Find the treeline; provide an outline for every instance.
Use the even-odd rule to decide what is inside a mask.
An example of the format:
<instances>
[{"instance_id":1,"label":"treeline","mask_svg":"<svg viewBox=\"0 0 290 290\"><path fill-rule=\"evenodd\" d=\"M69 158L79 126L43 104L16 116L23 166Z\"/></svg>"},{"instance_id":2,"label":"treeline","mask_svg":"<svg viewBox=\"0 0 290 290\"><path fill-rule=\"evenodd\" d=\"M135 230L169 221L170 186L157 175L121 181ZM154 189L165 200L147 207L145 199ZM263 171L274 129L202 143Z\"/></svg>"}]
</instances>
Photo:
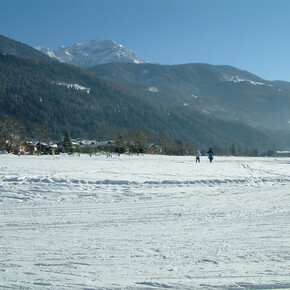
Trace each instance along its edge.
<instances>
[{"instance_id":1,"label":"treeline","mask_svg":"<svg viewBox=\"0 0 290 290\"><path fill-rule=\"evenodd\" d=\"M252 148L246 147L242 148L242 147L238 145L232 144L223 148L216 146L212 147L215 154L215 155L230 156L253 157L264 156L271 157L275 155L274 151L269 149L268 151L260 151L256 148ZM204 155L207 153L203 149L202 154Z\"/></svg>"},{"instance_id":2,"label":"treeline","mask_svg":"<svg viewBox=\"0 0 290 290\"><path fill-rule=\"evenodd\" d=\"M210 148L199 148L197 145L185 143L180 140L174 140L169 137L161 132L157 138L152 136L147 132L139 128L134 130L133 130L126 134L122 134L121 132L116 133L114 140L115 142L115 151L118 153L123 153L127 152L134 153L146 153L148 146L148 144L153 143L156 145L160 145L162 149L162 154L169 155L194 155L199 149L204 157L209 149ZM223 148L214 145L211 147L213 150L215 155L230 156L245 156L249 157L264 156L274 156L274 151L270 150L266 152L261 152L259 153L258 149L254 148L245 147L243 148L239 145L232 144Z\"/></svg>"},{"instance_id":3,"label":"treeline","mask_svg":"<svg viewBox=\"0 0 290 290\"><path fill-rule=\"evenodd\" d=\"M146 153L148 149L148 144L154 144L160 146L161 149L160 154L171 155L195 155L196 151L199 149L204 156L209 148L200 148L195 144L185 143L180 140L175 140L160 132L158 136L150 134L149 132L139 128L137 128L124 133L117 130L112 138L115 144L114 151L121 154L127 152L135 154ZM28 133L24 125L17 119L1 115L0 118L0 149L5 150L9 153L12 152L21 141L34 140L47 143L51 142L53 139L48 128L44 124L39 124L31 129L31 133ZM239 145L232 144L223 148L213 145L212 147L215 155L236 156L274 156L274 152L270 150L259 154L258 149L245 147L243 148ZM78 151L78 148L73 147L70 135L67 130L64 135L59 139L53 141L58 142L62 142L66 152Z\"/></svg>"}]
</instances>

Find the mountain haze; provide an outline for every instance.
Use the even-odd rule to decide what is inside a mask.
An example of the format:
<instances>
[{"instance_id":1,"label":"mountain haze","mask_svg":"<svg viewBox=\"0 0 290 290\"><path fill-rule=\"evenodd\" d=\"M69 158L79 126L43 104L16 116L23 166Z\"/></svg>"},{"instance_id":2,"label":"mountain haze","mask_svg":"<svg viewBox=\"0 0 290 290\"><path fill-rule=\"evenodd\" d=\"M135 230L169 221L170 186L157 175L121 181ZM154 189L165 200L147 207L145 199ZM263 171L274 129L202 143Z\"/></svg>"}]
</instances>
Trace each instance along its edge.
<instances>
[{"instance_id":1,"label":"mountain haze","mask_svg":"<svg viewBox=\"0 0 290 290\"><path fill-rule=\"evenodd\" d=\"M185 106L190 110L199 112L212 117L230 121L239 121L252 127L266 132L273 131L284 131L289 132L290 116L290 84L286 82L273 82L264 80L261 78L248 72L240 70L230 66L220 66L205 64L166 65L144 64L135 65L126 63L120 64L115 63L111 64L100 65L87 69L102 78L116 82L125 87L132 89L149 98L168 104L179 106Z\"/></svg>"},{"instance_id":2,"label":"mountain haze","mask_svg":"<svg viewBox=\"0 0 290 290\"><path fill-rule=\"evenodd\" d=\"M243 147L258 148L263 151L273 148L278 143L265 133L239 121L228 121L206 113L201 110L192 109L189 101L187 106L177 94L172 95L166 102L166 92L160 97L152 86L153 75L143 84L142 88L147 87L147 95L135 87L125 87L109 80L105 80L91 73L71 65L54 61L43 54L44 59L39 58L40 51L24 46L27 50L24 57L22 53L16 54L23 48L22 44L6 38L1 38L2 43L0 47L6 47L0 51L0 111L3 115L16 117L24 122L29 134L33 127L42 124L48 127L53 138L60 138L67 129L74 138L91 138L96 139L111 138L118 131L126 132L138 127L147 131L157 142L160 132L174 139L193 144L201 148L209 146L219 146L223 147L235 144ZM141 68L146 75L145 67L151 74L151 66L147 64L132 65L133 69ZM180 70L180 74L171 79L172 86L185 78ZM184 87L191 92L190 99L201 99L201 95L195 91L197 98L191 96L194 92ZM205 75L197 74L198 84ZM125 76L130 73L123 69L119 71ZM160 66L152 66L157 69L156 74L160 70ZM160 87L156 86L158 91L163 91ZM13 54L9 53L15 46ZM163 69L170 70L165 65ZM160 79L165 78L161 74ZM109 78L107 74L103 77Z\"/></svg>"}]
</instances>

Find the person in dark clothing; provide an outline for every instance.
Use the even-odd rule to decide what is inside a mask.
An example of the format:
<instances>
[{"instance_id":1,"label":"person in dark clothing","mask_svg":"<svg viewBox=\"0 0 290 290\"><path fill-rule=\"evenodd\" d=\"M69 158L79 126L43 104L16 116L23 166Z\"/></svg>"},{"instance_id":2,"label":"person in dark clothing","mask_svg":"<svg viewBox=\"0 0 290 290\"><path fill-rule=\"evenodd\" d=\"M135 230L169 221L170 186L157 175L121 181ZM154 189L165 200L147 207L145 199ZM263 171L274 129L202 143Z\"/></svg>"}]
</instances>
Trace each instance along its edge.
<instances>
[{"instance_id":1,"label":"person in dark clothing","mask_svg":"<svg viewBox=\"0 0 290 290\"><path fill-rule=\"evenodd\" d=\"M209 160L210 160L210 162L211 164L214 158L213 156L214 154L212 148L209 148L211 149L207 152Z\"/></svg>"}]
</instances>

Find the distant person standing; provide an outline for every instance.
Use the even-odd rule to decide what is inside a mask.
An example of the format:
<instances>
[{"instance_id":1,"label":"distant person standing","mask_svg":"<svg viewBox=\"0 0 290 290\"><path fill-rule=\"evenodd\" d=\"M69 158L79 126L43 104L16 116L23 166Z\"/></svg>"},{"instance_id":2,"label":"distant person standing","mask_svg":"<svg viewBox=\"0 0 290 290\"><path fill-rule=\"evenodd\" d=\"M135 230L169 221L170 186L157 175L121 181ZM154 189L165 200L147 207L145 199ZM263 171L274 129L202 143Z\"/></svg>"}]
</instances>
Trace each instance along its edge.
<instances>
[{"instance_id":1,"label":"distant person standing","mask_svg":"<svg viewBox=\"0 0 290 290\"><path fill-rule=\"evenodd\" d=\"M214 158L213 156L214 154L212 148L209 148L211 149L207 152L209 160L210 160L210 162L211 164Z\"/></svg>"},{"instance_id":2,"label":"distant person standing","mask_svg":"<svg viewBox=\"0 0 290 290\"><path fill-rule=\"evenodd\" d=\"M195 152L196 159L196 163L200 163L200 158L201 154L199 150L197 150L196 154Z\"/></svg>"}]
</instances>

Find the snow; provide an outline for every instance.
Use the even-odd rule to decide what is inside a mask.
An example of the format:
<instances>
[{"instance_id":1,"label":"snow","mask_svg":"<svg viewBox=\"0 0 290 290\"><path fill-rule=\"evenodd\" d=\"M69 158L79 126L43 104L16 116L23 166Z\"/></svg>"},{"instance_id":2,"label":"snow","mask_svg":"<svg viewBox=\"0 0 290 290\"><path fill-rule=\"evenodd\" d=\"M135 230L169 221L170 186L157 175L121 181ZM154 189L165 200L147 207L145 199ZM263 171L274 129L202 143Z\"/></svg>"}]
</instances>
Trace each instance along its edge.
<instances>
[{"instance_id":1,"label":"snow","mask_svg":"<svg viewBox=\"0 0 290 290\"><path fill-rule=\"evenodd\" d=\"M265 83L253 81L248 79L246 79L237 75L235 76L227 75L223 75L224 80L234 82L236 83L241 82L248 82L252 84L253 85L261 85L261 86L265 85ZM271 86L270 84L269 86Z\"/></svg>"},{"instance_id":2,"label":"snow","mask_svg":"<svg viewBox=\"0 0 290 290\"><path fill-rule=\"evenodd\" d=\"M199 97L193 94L191 94L190 97L194 99L197 99Z\"/></svg>"},{"instance_id":3,"label":"snow","mask_svg":"<svg viewBox=\"0 0 290 290\"><path fill-rule=\"evenodd\" d=\"M0 155L0 288L25 289L127 289L131 288L144 289L168 288L183 289L265 289L290 288L290 226L289 222L290 158L258 158L216 157L211 165L203 155L200 164L195 163L194 157L180 157L147 155L141 156L114 155L110 158L100 155L21 156Z\"/></svg>"},{"instance_id":4,"label":"snow","mask_svg":"<svg viewBox=\"0 0 290 290\"><path fill-rule=\"evenodd\" d=\"M110 40L92 40L86 44L79 43L75 43L68 47L60 46L59 49L54 51L47 48L40 47L36 47L36 48L49 56L74 65L85 67L90 67L101 64L115 62L129 62L138 64L143 63L147 63L147 61L140 59L134 52L130 50L126 50L124 46L119 44L114 41Z\"/></svg>"},{"instance_id":5,"label":"snow","mask_svg":"<svg viewBox=\"0 0 290 290\"><path fill-rule=\"evenodd\" d=\"M148 89L150 92L157 93L159 92L158 88L154 87L149 87Z\"/></svg>"},{"instance_id":6,"label":"snow","mask_svg":"<svg viewBox=\"0 0 290 290\"><path fill-rule=\"evenodd\" d=\"M43 47L44 46L39 46L37 47L33 47L37 50L47 55L52 58L57 60L61 62L64 62L58 57L57 57L51 49Z\"/></svg>"},{"instance_id":7,"label":"snow","mask_svg":"<svg viewBox=\"0 0 290 290\"><path fill-rule=\"evenodd\" d=\"M91 93L90 92L90 88L88 88L81 86L77 84L71 84L59 82L51 82L53 83L60 86L66 86L68 88L72 88L76 90L86 91L87 94Z\"/></svg>"}]
</instances>

